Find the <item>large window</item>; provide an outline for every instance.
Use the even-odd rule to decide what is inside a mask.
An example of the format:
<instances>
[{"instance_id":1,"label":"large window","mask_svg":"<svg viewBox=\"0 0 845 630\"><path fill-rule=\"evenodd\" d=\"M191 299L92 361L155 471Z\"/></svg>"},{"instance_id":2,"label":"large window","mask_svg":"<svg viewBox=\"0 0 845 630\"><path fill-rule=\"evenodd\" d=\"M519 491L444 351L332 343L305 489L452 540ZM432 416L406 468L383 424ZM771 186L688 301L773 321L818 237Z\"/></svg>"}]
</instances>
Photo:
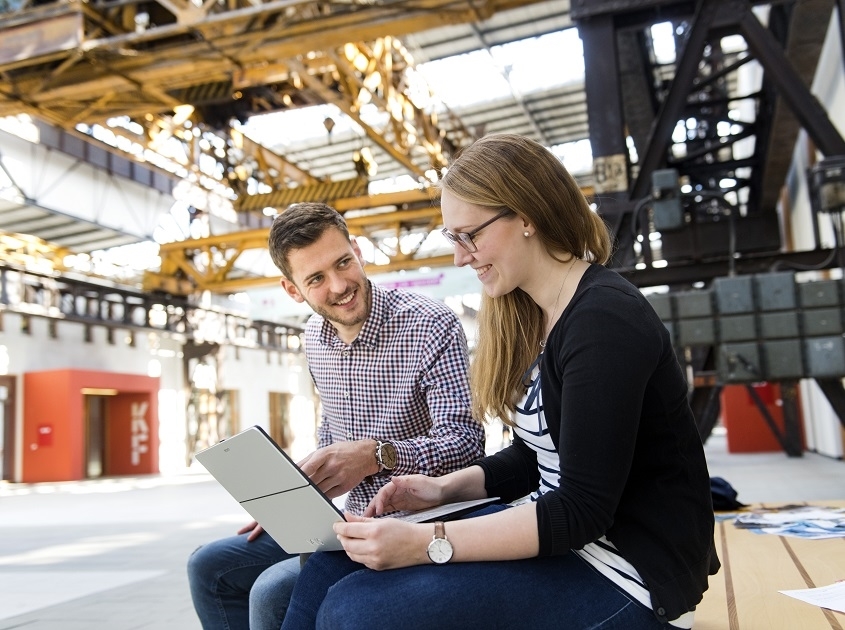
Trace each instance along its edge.
<instances>
[{"instance_id":1,"label":"large window","mask_svg":"<svg viewBox=\"0 0 845 630\"><path fill-rule=\"evenodd\" d=\"M289 453L294 438L290 421L292 395L288 393L269 392L269 425L271 437L277 442L282 449Z\"/></svg>"}]
</instances>

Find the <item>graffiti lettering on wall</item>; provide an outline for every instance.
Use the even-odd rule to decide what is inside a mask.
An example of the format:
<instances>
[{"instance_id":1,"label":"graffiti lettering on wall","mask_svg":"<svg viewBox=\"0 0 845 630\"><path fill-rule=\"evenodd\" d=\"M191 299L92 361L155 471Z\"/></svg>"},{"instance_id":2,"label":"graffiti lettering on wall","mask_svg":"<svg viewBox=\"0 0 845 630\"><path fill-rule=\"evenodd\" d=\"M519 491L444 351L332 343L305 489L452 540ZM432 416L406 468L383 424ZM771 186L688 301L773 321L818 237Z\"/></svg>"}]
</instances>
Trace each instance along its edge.
<instances>
[{"instance_id":1,"label":"graffiti lettering on wall","mask_svg":"<svg viewBox=\"0 0 845 630\"><path fill-rule=\"evenodd\" d=\"M140 463L141 455L148 452L149 432L149 427L146 418L148 407L148 402L131 403L131 464L137 467Z\"/></svg>"}]
</instances>

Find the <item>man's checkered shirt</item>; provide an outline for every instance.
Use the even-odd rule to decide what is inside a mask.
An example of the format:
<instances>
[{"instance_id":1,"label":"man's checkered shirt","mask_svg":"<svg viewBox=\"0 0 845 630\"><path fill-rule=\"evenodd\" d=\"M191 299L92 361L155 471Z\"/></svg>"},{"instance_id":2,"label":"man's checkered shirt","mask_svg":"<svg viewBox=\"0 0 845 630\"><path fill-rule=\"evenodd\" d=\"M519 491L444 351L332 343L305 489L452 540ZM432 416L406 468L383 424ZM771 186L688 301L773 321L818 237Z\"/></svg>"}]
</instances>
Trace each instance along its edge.
<instances>
[{"instance_id":1,"label":"man's checkered shirt","mask_svg":"<svg viewBox=\"0 0 845 630\"><path fill-rule=\"evenodd\" d=\"M339 339L333 327L319 315L312 316L307 325L305 348L309 369L322 403L322 419L318 431L318 448L340 441L373 439L392 442L396 446L397 462L393 474L419 473L437 476L465 467L484 455L484 429L471 415L467 372L468 358L466 337L457 315L443 303L415 293L386 289L372 284L372 310L357 338L349 346ZM380 487L389 480L389 472L375 475L373 485L363 481L349 493L345 509L360 514Z\"/></svg>"}]
</instances>

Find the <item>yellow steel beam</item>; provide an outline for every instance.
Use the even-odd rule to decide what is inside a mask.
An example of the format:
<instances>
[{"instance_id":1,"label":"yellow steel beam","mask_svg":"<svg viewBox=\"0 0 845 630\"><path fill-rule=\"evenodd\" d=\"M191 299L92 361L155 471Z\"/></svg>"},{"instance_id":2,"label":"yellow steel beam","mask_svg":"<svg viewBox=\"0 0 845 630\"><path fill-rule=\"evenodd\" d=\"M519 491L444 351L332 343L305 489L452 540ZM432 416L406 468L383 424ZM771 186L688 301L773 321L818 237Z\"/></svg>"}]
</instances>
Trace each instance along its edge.
<instances>
[{"instance_id":1,"label":"yellow steel beam","mask_svg":"<svg viewBox=\"0 0 845 630\"><path fill-rule=\"evenodd\" d=\"M368 182L366 176L353 179L327 182L298 187L284 188L267 193L248 195L243 195L236 200L234 206L238 211L260 211L268 207L282 209L294 203L307 202L321 202L333 204L335 200L358 197L366 194Z\"/></svg>"},{"instance_id":2,"label":"yellow steel beam","mask_svg":"<svg viewBox=\"0 0 845 630\"><path fill-rule=\"evenodd\" d=\"M423 177L425 171L414 164L409 155L394 146L390 140L369 127L354 108L349 105L344 98L317 78L313 77L307 73L305 66L296 60L291 60L287 63L294 71L298 72L308 88L314 91L326 102L335 105L366 130L369 137L411 173Z\"/></svg>"},{"instance_id":3,"label":"yellow steel beam","mask_svg":"<svg viewBox=\"0 0 845 630\"><path fill-rule=\"evenodd\" d=\"M432 191L422 188L396 192L364 196L347 199L339 199L330 204L337 210L342 213L352 210L361 210L384 206L401 206L409 204L423 204L428 203L435 207L440 205Z\"/></svg>"},{"instance_id":4,"label":"yellow steel beam","mask_svg":"<svg viewBox=\"0 0 845 630\"><path fill-rule=\"evenodd\" d=\"M394 37L434 27L482 19L499 11L539 0L410 0L390 4L364 3L350 10L348 4L287 0L231 0L227 3L206 1L200 6L185 0L96 4L74 0L64 3L0 14L0 116L28 112L67 129L78 123L93 124L126 114L152 130L177 135L168 125L174 109L197 98L192 91L212 85L229 85L229 99L250 98L251 113L330 101L361 122L358 112L365 96L391 114L388 128L372 129L364 123L365 132L410 172L419 175L444 166L450 146L463 146L466 134L459 124L449 124L447 135L436 119L410 97L402 83L411 59ZM249 145L243 160L257 162L260 173L278 172L264 181L274 189L315 183L307 172L283 159ZM241 196L247 187L232 178L231 188ZM199 153L185 137L186 154L197 157ZM263 94L250 94L250 88L272 87ZM291 95L311 93L297 103Z\"/></svg>"},{"instance_id":5,"label":"yellow steel beam","mask_svg":"<svg viewBox=\"0 0 845 630\"><path fill-rule=\"evenodd\" d=\"M204 289L200 289L189 282L175 278L161 277L151 273L144 280L144 289L148 291L161 291L176 295L188 295L201 290L208 290L215 293L224 294L234 293L271 286L280 282L282 276L254 276L228 279L207 284ZM454 261L454 255L445 255L393 261L386 264L375 265L371 264L366 265L367 273L384 273L403 270L417 270L424 266L434 268L451 266Z\"/></svg>"},{"instance_id":6,"label":"yellow steel beam","mask_svg":"<svg viewBox=\"0 0 845 630\"><path fill-rule=\"evenodd\" d=\"M64 259L72 254L71 250L29 235L0 231L0 260L16 266L34 270L47 271L61 271L66 270ZM45 265L50 268L45 270Z\"/></svg>"},{"instance_id":7,"label":"yellow steel beam","mask_svg":"<svg viewBox=\"0 0 845 630\"><path fill-rule=\"evenodd\" d=\"M234 289L271 284L278 281L278 277L250 278L230 278L236 259L246 250L266 248L269 231L268 227L196 239L192 239L160 245L161 266L158 272L145 272L143 283L144 289L184 295L200 291L228 292ZM391 260L385 265L378 265L378 270L414 269L423 266L441 266L451 263L452 256L420 257L399 251L392 252L379 244L388 236L400 237L414 231L427 234L441 223L439 204L431 201L428 191L411 191L404 193L391 193L383 197L378 195L356 199L340 200L335 204L342 213L355 208L376 208L376 211L356 216L347 216L346 221L352 235L368 237ZM377 209L411 201L424 201L429 206L415 209L385 210Z\"/></svg>"}]
</instances>

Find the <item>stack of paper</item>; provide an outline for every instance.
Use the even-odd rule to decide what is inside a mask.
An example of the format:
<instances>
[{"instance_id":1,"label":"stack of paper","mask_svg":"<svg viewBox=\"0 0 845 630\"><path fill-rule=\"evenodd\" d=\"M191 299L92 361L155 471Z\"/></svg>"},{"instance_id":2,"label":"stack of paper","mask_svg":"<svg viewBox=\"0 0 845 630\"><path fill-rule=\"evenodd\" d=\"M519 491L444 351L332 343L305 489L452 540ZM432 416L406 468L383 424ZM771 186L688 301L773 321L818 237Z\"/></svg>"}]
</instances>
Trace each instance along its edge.
<instances>
[{"instance_id":1,"label":"stack of paper","mask_svg":"<svg viewBox=\"0 0 845 630\"><path fill-rule=\"evenodd\" d=\"M773 534L811 539L845 537L845 508L835 508L808 506L789 506L776 510L757 510L739 515L734 522L737 527L751 529L758 533Z\"/></svg>"}]
</instances>

